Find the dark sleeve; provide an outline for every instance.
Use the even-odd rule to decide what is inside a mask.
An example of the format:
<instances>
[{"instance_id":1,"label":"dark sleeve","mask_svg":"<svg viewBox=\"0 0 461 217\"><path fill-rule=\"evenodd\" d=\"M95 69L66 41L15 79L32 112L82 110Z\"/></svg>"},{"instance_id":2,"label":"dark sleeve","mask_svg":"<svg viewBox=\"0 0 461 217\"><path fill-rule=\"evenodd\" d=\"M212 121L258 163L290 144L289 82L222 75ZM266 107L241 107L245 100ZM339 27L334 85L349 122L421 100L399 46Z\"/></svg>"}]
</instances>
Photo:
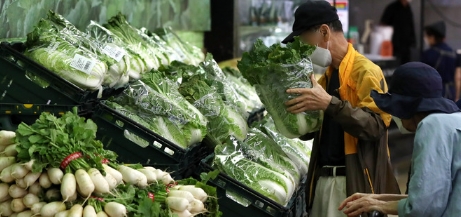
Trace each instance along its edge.
<instances>
[{"instance_id":1,"label":"dark sleeve","mask_svg":"<svg viewBox=\"0 0 461 217\"><path fill-rule=\"evenodd\" d=\"M430 49L425 51L424 51L421 56L421 62L422 62L430 66L434 67L435 65L435 61L436 61L438 57L438 53L435 51Z\"/></svg>"},{"instance_id":2,"label":"dark sleeve","mask_svg":"<svg viewBox=\"0 0 461 217\"><path fill-rule=\"evenodd\" d=\"M416 45L416 37L414 21L413 13L411 9L411 6L410 9L411 17L410 15L411 23L410 21L411 26L410 29L411 33L410 35L411 39L410 37L411 43L411 47L415 47Z\"/></svg>"},{"instance_id":3,"label":"dark sleeve","mask_svg":"<svg viewBox=\"0 0 461 217\"><path fill-rule=\"evenodd\" d=\"M392 22L394 14L392 8L390 4L389 6L387 6L383 13L383 14L380 21L382 23L380 24L386 25L390 25L394 24Z\"/></svg>"},{"instance_id":4,"label":"dark sleeve","mask_svg":"<svg viewBox=\"0 0 461 217\"><path fill-rule=\"evenodd\" d=\"M315 132L311 133L308 133L298 138L301 140L306 141L313 139L314 139L315 135Z\"/></svg>"},{"instance_id":5,"label":"dark sleeve","mask_svg":"<svg viewBox=\"0 0 461 217\"><path fill-rule=\"evenodd\" d=\"M459 54L457 54L457 57L456 62L457 60L456 65L457 67L461 67L461 55Z\"/></svg>"},{"instance_id":6,"label":"dark sleeve","mask_svg":"<svg viewBox=\"0 0 461 217\"><path fill-rule=\"evenodd\" d=\"M351 104L347 101L343 101L333 96L329 105L325 111L325 115L330 115L332 119L340 123L344 130L344 131L357 138L361 140L368 141L374 141L379 140L383 136L387 129L383 120L380 115L365 107L363 108L353 108Z\"/></svg>"}]
</instances>

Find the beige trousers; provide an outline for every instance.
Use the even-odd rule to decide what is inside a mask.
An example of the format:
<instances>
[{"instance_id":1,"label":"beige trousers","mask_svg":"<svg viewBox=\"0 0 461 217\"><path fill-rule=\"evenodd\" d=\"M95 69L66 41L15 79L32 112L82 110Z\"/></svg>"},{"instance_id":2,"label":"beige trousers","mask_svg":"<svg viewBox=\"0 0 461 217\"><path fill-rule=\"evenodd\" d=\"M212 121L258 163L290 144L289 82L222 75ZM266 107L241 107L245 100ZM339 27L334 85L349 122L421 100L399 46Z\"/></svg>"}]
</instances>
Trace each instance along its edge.
<instances>
[{"instance_id":1,"label":"beige trousers","mask_svg":"<svg viewBox=\"0 0 461 217\"><path fill-rule=\"evenodd\" d=\"M346 176L330 176L328 177L320 177L317 183L315 191L315 195L313 203L312 208L309 214L310 217L347 217L343 212L338 210L340 204L346 197Z\"/></svg>"}]
</instances>

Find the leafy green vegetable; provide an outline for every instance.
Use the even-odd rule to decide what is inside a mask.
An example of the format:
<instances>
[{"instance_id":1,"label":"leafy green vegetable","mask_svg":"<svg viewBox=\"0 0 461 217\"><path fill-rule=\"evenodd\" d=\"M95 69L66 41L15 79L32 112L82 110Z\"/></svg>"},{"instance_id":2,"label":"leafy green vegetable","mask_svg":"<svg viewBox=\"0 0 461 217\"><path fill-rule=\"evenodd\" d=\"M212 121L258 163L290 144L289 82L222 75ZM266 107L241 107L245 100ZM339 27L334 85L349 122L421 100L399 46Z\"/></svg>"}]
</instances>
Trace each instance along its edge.
<instances>
[{"instance_id":1,"label":"leafy green vegetable","mask_svg":"<svg viewBox=\"0 0 461 217\"><path fill-rule=\"evenodd\" d=\"M231 135L242 141L245 139L248 131L248 127L244 118L230 106L226 105L217 91L210 83L214 81L207 80L204 76L196 75L186 80L180 85L179 92L184 96L186 100L193 104L200 112L206 116L209 121L207 126L208 132L208 136L217 144L221 144Z\"/></svg>"},{"instance_id":2,"label":"leafy green vegetable","mask_svg":"<svg viewBox=\"0 0 461 217\"><path fill-rule=\"evenodd\" d=\"M243 153L251 160L256 162L272 170L280 173L284 175L288 178L293 181L293 185L297 186L299 182L301 177L300 172L298 168L294 162L290 159L276 142L256 128L251 128L247 138L241 145Z\"/></svg>"},{"instance_id":3,"label":"leafy green vegetable","mask_svg":"<svg viewBox=\"0 0 461 217\"><path fill-rule=\"evenodd\" d=\"M262 121L256 122L252 125L261 130L265 134L277 143L277 144L295 164L298 168L300 172L300 175L304 175L308 173L308 168L309 160L311 152L311 146L308 145L309 142L305 142L298 139L289 139L280 134L276 129L275 124L272 119L268 114Z\"/></svg>"},{"instance_id":4,"label":"leafy green vegetable","mask_svg":"<svg viewBox=\"0 0 461 217\"><path fill-rule=\"evenodd\" d=\"M240 98L245 103L246 107L246 111L252 112L259 109L263 107L263 105L259 98L255 89L241 74L238 70L228 67L222 69L226 76L226 84L230 85L236 92Z\"/></svg>"},{"instance_id":5,"label":"leafy green vegetable","mask_svg":"<svg viewBox=\"0 0 461 217\"><path fill-rule=\"evenodd\" d=\"M33 172L41 172L46 168L59 168L64 160L73 153L80 152L84 158L78 158L70 162L66 170L74 172L78 169L85 169L96 168L103 172L102 161L104 158L115 163L116 157L115 153L103 149L103 145L96 137L97 125L92 121L78 116L76 106L72 112L68 112L59 118L47 113L42 113L39 118L34 124L30 125L23 123L20 124L16 132L16 137L18 144L16 148L18 152L17 159L24 163L34 159L33 168Z\"/></svg>"},{"instance_id":6,"label":"leafy green vegetable","mask_svg":"<svg viewBox=\"0 0 461 217\"><path fill-rule=\"evenodd\" d=\"M63 36L56 27L49 21L43 19L39 21L33 32L28 34L26 45L28 46L25 55L40 64L44 66L58 75L72 83L84 89L95 90L101 89L102 82L107 71L107 65L104 63L92 57L92 54L74 46L70 43L62 38ZM80 67L74 67L70 65L75 62L78 56L85 58L84 60L80 59L79 63Z\"/></svg>"},{"instance_id":7,"label":"leafy green vegetable","mask_svg":"<svg viewBox=\"0 0 461 217\"><path fill-rule=\"evenodd\" d=\"M265 46L262 40L257 40L253 46L252 50L243 54L241 61L238 62L238 67L244 77L255 87L259 97L272 117L279 132L283 135L289 138L296 138L319 129L323 119L323 111L308 111L295 115L287 112L284 103L292 97L285 92L290 88L312 88L312 83L309 79L312 72L312 65L308 57L315 50L314 46L307 45L301 42L297 37L293 43L288 43L286 47L282 47L280 44L275 44L270 47Z\"/></svg>"},{"instance_id":8,"label":"leafy green vegetable","mask_svg":"<svg viewBox=\"0 0 461 217\"><path fill-rule=\"evenodd\" d=\"M204 55L202 51L198 48L182 41L172 30L171 28L161 28L155 31L155 33L161 37L165 42L166 40L167 45L173 48L180 56L181 60L188 64L197 65L202 61L204 60Z\"/></svg>"},{"instance_id":9,"label":"leafy green vegetable","mask_svg":"<svg viewBox=\"0 0 461 217\"><path fill-rule=\"evenodd\" d=\"M201 142L206 134L206 130L207 120L199 111L182 97L177 90L178 88L174 82L151 73L148 73L143 79L148 85L140 81L135 82L129 85L127 89L120 95L110 101L121 105L129 111L128 115L137 116L136 120L145 120L139 122L153 131L181 147L186 148L195 143ZM125 111L119 108L116 108L117 111ZM148 126L145 122L151 123Z\"/></svg>"},{"instance_id":10,"label":"leafy green vegetable","mask_svg":"<svg viewBox=\"0 0 461 217\"><path fill-rule=\"evenodd\" d=\"M223 172L233 178L256 191L282 205L286 205L290 199L294 191L295 187L292 180L283 175L246 158L241 152L237 151L230 154L221 154L222 147L216 147L214 163L221 172ZM225 146L224 144L219 146Z\"/></svg>"}]
</instances>

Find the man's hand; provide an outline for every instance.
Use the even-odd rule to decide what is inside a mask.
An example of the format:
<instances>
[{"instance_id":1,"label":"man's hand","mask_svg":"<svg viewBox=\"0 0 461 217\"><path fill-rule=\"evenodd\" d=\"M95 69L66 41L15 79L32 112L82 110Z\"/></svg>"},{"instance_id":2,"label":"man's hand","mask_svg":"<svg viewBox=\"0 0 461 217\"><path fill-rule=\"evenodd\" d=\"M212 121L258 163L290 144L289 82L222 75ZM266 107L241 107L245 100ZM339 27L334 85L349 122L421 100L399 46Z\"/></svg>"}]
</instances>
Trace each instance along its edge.
<instances>
[{"instance_id":1,"label":"man's hand","mask_svg":"<svg viewBox=\"0 0 461 217\"><path fill-rule=\"evenodd\" d=\"M305 111L326 110L332 98L332 96L327 93L323 88L323 87L318 84L316 78L312 73L311 80L313 84L313 88L302 88L288 89L287 92L289 94L299 94L299 96L293 99L286 102L285 104L288 108L286 110L294 114L297 114Z\"/></svg>"},{"instance_id":2,"label":"man's hand","mask_svg":"<svg viewBox=\"0 0 461 217\"><path fill-rule=\"evenodd\" d=\"M360 214L364 213L368 213L374 211L378 211L382 213L385 213L385 207L387 202L375 199L372 194L368 195L359 195L360 198L356 199L354 199L358 197L357 196L353 198L350 197L343 202L340 207L340 210L343 210L345 207L344 213L349 217L362 215ZM349 202L347 202L349 198L350 198Z\"/></svg>"},{"instance_id":3,"label":"man's hand","mask_svg":"<svg viewBox=\"0 0 461 217\"><path fill-rule=\"evenodd\" d=\"M373 195L371 194L360 193L356 193L352 195L344 200L340 205L338 209L339 210L343 210L346 205L350 202L360 199L360 198L368 196L373 197Z\"/></svg>"}]
</instances>

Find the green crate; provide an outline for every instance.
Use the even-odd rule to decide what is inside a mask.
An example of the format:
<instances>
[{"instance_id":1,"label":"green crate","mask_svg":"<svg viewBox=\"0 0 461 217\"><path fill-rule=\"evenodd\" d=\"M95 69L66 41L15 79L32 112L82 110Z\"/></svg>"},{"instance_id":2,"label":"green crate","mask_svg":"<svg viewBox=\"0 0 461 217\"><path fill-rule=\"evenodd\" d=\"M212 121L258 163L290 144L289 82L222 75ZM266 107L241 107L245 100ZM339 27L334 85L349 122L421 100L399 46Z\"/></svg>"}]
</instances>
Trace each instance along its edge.
<instances>
[{"instance_id":1,"label":"green crate","mask_svg":"<svg viewBox=\"0 0 461 217\"><path fill-rule=\"evenodd\" d=\"M283 206L255 191L223 173L221 173L214 179L210 179L207 184L217 188L218 201L220 210L223 214L223 217L248 216L269 217L302 217L307 215L306 208L306 195L305 191L307 180L307 175L301 180L297 189L293 195L287 206ZM195 176L199 177L200 173L207 173L214 170L210 165L210 163L214 157L213 153L201 161L199 168L196 172ZM239 198L244 198L245 204L238 203L230 197L237 194Z\"/></svg>"}]
</instances>

